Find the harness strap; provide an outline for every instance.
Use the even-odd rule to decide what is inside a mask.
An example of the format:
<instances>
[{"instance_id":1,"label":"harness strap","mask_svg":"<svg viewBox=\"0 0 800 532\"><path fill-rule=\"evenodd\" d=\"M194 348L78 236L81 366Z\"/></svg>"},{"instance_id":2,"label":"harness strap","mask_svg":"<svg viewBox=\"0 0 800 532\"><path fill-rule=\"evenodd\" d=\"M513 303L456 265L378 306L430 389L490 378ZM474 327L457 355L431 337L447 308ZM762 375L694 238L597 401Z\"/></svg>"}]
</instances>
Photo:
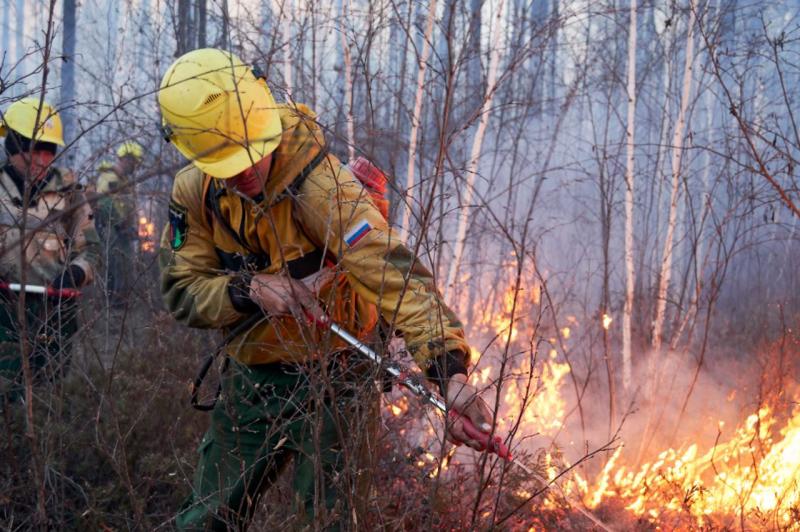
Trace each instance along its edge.
<instances>
[{"instance_id":1,"label":"harness strap","mask_svg":"<svg viewBox=\"0 0 800 532\"><path fill-rule=\"evenodd\" d=\"M316 167L326 159L329 153L325 146L304 168L286 188L286 189L276 196L272 203L274 205L288 197L296 198L298 191L306 179Z\"/></svg>"},{"instance_id":2,"label":"harness strap","mask_svg":"<svg viewBox=\"0 0 800 532\"><path fill-rule=\"evenodd\" d=\"M265 256L264 264L270 264L270 257L262 252L253 250L244 240L243 235L239 234L228 222L222 214L219 203L219 198L228 192L224 188L219 189L214 178L207 176L208 181L204 196L204 201L206 209L236 243L250 254ZM298 192L304 181L328 155L327 149L323 149L303 168L285 190L276 196L270 205L275 205L287 197L296 198ZM302 260L306 257L320 254L312 252L296 260ZM288 264L291 276L297 278L292 272L292 264ZM301 271L307 271L307 267L303 267ZM308 273L318 272L318 268ZM317 263L321 265L321 256ZM301 229L305 234L305 230L301 225Z\"/></svg>"},{"instance_id":3,"label":"harness strap","mask_svg":"<svg viewBox=\"0 0 800 532\"><path fill-rule=\"evenodd\" d=\"M214 360L218 354L222 353L227 345L240 334L253 327L266 316L259 312L251 315L242 321L229 332L214 352L207 356L190 387L191 398L190 401L193 408L200 411L208 411L213 409L222 392L222 383L220 382L212 402L204 404L199 402L199 391L206 376ZM223 373L227 369L228 361L226 356L225 362L219 373Z\"/></svg>"}]
</instances>

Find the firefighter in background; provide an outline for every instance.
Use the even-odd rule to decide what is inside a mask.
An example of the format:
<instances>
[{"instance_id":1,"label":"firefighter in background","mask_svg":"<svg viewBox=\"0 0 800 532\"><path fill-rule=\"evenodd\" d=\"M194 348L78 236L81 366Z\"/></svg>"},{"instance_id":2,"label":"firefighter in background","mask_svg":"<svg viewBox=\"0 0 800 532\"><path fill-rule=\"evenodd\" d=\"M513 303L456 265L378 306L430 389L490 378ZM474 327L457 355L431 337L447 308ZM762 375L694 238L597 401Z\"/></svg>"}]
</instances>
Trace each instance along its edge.
<instances>
[{"instance_id":1,"label":"firefighter in background","mask_svg":"<svg viewBox=\"0 0 800 532\"><path fill-rule=\"evenodd\" d=\"M97 220L96 224L103 246L103 255L105 266L105 284L111 304L116 307L123 304L128 291L134 262L136 245L138 236L135 188L132 178L143 157L143 147L135 141L126 141L117 148L117 161L108 168L100 170L97 180L95 195L97 199L95 209Z\"/></svg>"},{"instance_id":2,"label":"firefighter in background","mask_svg":"<svg viewBox=\"0 0 800 532\"><path fill-rule=\"evenodd\" d=\"M245 528L261 494L290 461L294 461L293 486L298 513L309 518L318 510L332 519L321 526L346 527L354 514L352 488L366 470L345 467L353 442L371 443L357 417L360 396L348 382L373 378L348 372L359 359L303 321L305 313L320 316L323 312L366 341L374 341L381 316L404 336L407 348L428 377L441 388L449 406L469 417L479 429L489 432L492 414L476 388L467 382L468 345L460 322L435 289L433 276L394 235L365 188L336 157L327 152L324 135L311 110L302 105L276 105L266 82L234 55L217 49L200 49L178 58L164 75L158 97L166 137L191 163L176 175L169 206L169 223L162 236L161 287L166 306L177 319L191 327L224 329L229 366L222 376L222 391L211 415L211 426L201 442L192 493L176 518L179 530ZM448 437L479 449L458 420L448 428ZM313 378L316 371L331 377L330 385L322 386Z\"/></svg>"},{"instance_id":3,"label":"firefighter in background","mask_svg":"<svg viewBox=\"0 0 800 532\"><path fill-rule=\"evenodd\" d=\"M96 205L97 201L97 184L96 180L89 180L85 187L85 193L90 202L92 209L95 214L95 222L97 227L97 222L96 217L97 209ZM96 171L96 175L98 176L105 172L109 171L114 167L114 162L107 160L102 160L97 164Z\"/></svg>"},{"instance_id":4,"label":"firefighter in background","mask_svg":"<svg viewBox=\"0 0 800 532\"><path fill-rule=\"evenodd\" d=\"M26 98L11 104L2 116L0 136L4 136L4 157L0 164L0 279L3 283L0 292L0 379L4 392L13 398L18 397L21 390L21 353L27 351L35 382L57 379L65 373L70 358L70 339L77 329L74 300L61 296L60 289L78 289L92 282L99 253L99 242L89 206L86 202L83 190L70 171L52 166L58 146L64 146L61 119L53 107L37 98ZM25 292L26 342L20 342L20 325L18 318L19 289L12 289L10 283L21 283L24 277L25 285L52 288L50 296ZM20 241L24 242L24 257L20 256Z\"/></svg>"},{"instance_id":5,"label":"firefighter in background","mask_svg":"<svg viewBox=\"0 0 800 532\"><path fill-rule=\"evenodd\" d=\"M105 172L113 171L112 170L114 167L114 162L110 160L104 159L99 162L97 166L98 176ZM94 186L96 187L96 183Z\"/></svg>"}]
</instances>

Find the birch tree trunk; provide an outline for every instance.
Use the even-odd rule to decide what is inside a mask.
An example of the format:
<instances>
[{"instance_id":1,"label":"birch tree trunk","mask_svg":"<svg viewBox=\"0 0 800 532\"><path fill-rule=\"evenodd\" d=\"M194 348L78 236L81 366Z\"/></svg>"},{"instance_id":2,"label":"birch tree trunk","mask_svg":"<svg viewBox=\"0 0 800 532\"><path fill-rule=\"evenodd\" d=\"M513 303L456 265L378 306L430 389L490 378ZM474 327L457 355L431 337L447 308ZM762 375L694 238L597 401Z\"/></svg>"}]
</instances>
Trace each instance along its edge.
<instances>
[{"instance_id":1,"label":"birch tree trunk","mask_svg":"<svg viewBox=\"0 0 800 532\"><path fill-rule=\"evenodd\" d=\"M347 29L344 22L351 20L352 9L350 9L350 0L343 0L342 2L339 20L340 32L342 44L345 73L344 87L345 95L345 110L347 137L348 153L349 160L353 161L355 157L354 121L353 116L353 82L352 59L350 45L347 34Z\"/></svg>"},{"instance_id":2,"label":"birch tree trunk","mask_svg":"<svg viewBox=\"0 0 800 532\"><path fill-rule=\"evenodd\" d=\"M446 0L442 8L442 17L439 26L441 30L437 33L433 33L432 37L435 45L432 52L436 60L436 70L444 74L451 72L453 66L451 63L451 53L454 46L454 40L456 35L457 7L454 0ZM434 84L431 101L442 102L445 97L448 86L446 82ZM480 57L476 57L478 62L480 68ZM476 104L473 109L478 109Z\"/></svg>"},{"instance_id":3,"label":"birch tree trunk","mask_svg":"<svg viewBox=\"0 0 800 532\"><path fill-rule=\"evenodd\" d=\"M414 108L412 116L408 150L406 185L402 205L402 216L399 231L401 241L407 241L409 236L413 189L415 181L415 164L418 132L420 124L424 83L431 46L431 37L436 11L436 0L430 0L421 53L418 59L418 70Z\"/></svg>"},{"instance_id":4,"label":"birch tree trunk","mask_svg":"<svg viewBox=\"0 0 800 532\"><path fill-rule=\"evenodd\" d=\"M176 55L179 56L187 53L190 49L191 15L191 9L190 0L178 0L177 23L177 34L176 39L177 48ZM116 32L111 27L111 33L114 34ZM112 34L109 38L113 38Z\"/></svg>"},{"instance_id":5,"label":"birch tree trunk","mask_svg":"<svg viewBox=\"0 0 800 532\"><path fill-rule=\"evenodd\" d=\"M273 16L273 20L275 20L274 29L279 35L278 41L279 47L284 49L283 56L283 74L284 88L287 100L291 100L293 89L292 62L292 44L290 40L291 31L289 26L290 22L287 13L291 11L291 0L272 0L273 13L278 17Z\"/></svg>"},{"instance_id":6,"label":"birch tree trunk","mask_svg":"<svg viewBox=\"0 0 800 532\"><path fill-rule=\"evenodd\" d=\"M477 173L483 139L490 117L490 110L496 89L497 72L500 59L500 43L501 23L504 18L505 2L500 0L492 27L492 40L488 73L487 72L486 93L480 111L480 116L473 143L466 173L466 185L462 203L460 208L458 228L454 243L454 251L445 287L445 293L450 292L455 284L463 252L470 206L474 192L474 184Z\"/></svg>"},{"instance_id":7,"label":"birch tree trunk","mask_svg":"<svg viewBox=\"0 0 800 532\"><path fill-rule=\"evenodd\" d=\"M17 0L16 5L16 23L15 46L15 52L16 58L15 65L16 73L15 77L20 80L26 75L25 60L24 35L25 31L25 0ZM14 95L21 95L24 91L24 87L18 83L15 90Z\"/></svg>"},{"instance_id":8,"label":"birch tree trunk","mask_svg":"<svg viewBox=\"0 0 800 532\"><path fill-rule=\"evenodd\" d=\"M628 102L626 138L627 136L627 153L625 183L625 248L626 288L622 327L623 339L622 357L623 365L623 389L628 392L631 382L631 323L633 307L635 279L633 241L634 170L635 120L636 96L637 6L637 0L630 0L630 18L628 52L627 91Z\"/></svg>"},{"instance_id":9,"label":"birch tree trunk","mask_svg":"<svg viewBox=\"0 0 800 532\"><path fill-rule=\"evenodd\" d=\"M2 53L6 55L5 59L6 63L10 61L10 18L11 5L10 0L3 0L2 9L2 43L0 44Z\"/></svg>"},{"instance_id":10,"label":"birch tree trunk","mask_svg":"<svg viewBox=\"0 0 800 532\"><path fill-rule=\"evenodd\" d=\"M224 48L231 48L230 37L230 18L228 2L227 0L222 0L221 5L221 16L222 26L220 40Z\"/></svg>"},{"instance_id":11,"label":"birch tree trunk","mask_svg":"<svg viewBox=\"0 0 800 532\"><path fill-rule=\"evenodd\" d=\"M63 0L63 10L62 59L61 68L61 75L60 114L63 120L64 139L68 145L75 137L75 116L73 108L75 93L75 68L76 30L76 0Z\"/></svg>"},{"instance_id":12,"label":"birch tree trunk","mask_svg":"<svg viewBox=\"0 0 800 532\"><path fill-rule=\"evenodd\" d=\"M394 64L389 71L395 73L393 88L395 97L391 99L392 105L392 115L393 130L399 139L404 138L405 122L406 115L404 105L408 91L404 82L408 68L408 50L412 41L410 37L400 38L404 35L403 28L410 32L413 9L413 5L408 1L404 19L398 9L390 36L390 42L395 43L402 39L403 45L394 47L391 56ZM395 185L388 188L388 197L390 205L390 220L396 220L398 208L404 208L398 200L403 198L405 193L399 186L399 175ZM394 169L399 166L397 162L401 155L399 150L390 150L389 157L389 167ZM404 231L401 225L400 232Z\"/></svg>"},{"instance_id":13,"label":"birch tree trunk","mask_svg":"<svg viewBox=\"0 0 800 532\"><path fill-rule=\"evenodd\" d=\"M658 290L656 300L656 311L653 325L652 344L653 349L657 352L661 348L666 309L666 301L672 270L675 226L677 221L679 204L678 198L680 189L680 171L686 111L692 88L692 66L693 58L695 14L696 7L695 0L690 0L690 9L687 36L681 100L672 143L671 172L672 176L669 213L667 228L667 233L664 244Z\"/></svg>"},{"instance_id":14,"label":"birch tree trunk","mask_svg":"<svg viewBox=\"0 0 800 532\"><path fill-rule=\"evenodd\" d=\"M198 0L196 4L197 34L197 48L205 48L207 45L207 0Z\"/></svg>"},{"instance_id":15,"label":"birch tree trunk","mask_svg":"<svg viewBox=\"0 0 800 532\"><path fill-rule=\"evenodd\" d=\"M706 241L703 236L705 224L711 206L710 189L710 172L712 161L712 150L705 150L703 170L701 177L701 204L700 226L696 235L695 268L695 275L694 284L688 310L677 329L673 334L669 346L670 350L675 350L686 325L694 320L698 312L699 300L702 293L705 267L710 257L705 248ZM710 87L706 87L703 99L706 115L706 121L705 130L709 136L706 142L707 146L713 146L715 141L714 130L714 103L713 92ZM714 25L717 19L719 10L719 4L709 0L707 8L709 15L706 25Z\"/></svg>"},{"instance_id":16,"label":"birch tree trunk","mask_svg":"<svg viewBox=\"0 0 800 532\"><path fill-rule=\"evenodd\" d=\"M467 73L466 96L467 100L466 111L467 115L471 114L480 105L480 95L482 91L481 80L482 75L481 70L481 15L483 2L480 0L470 0L467 52L467 62L466 67Z\"/></svg>"}]
</instances>

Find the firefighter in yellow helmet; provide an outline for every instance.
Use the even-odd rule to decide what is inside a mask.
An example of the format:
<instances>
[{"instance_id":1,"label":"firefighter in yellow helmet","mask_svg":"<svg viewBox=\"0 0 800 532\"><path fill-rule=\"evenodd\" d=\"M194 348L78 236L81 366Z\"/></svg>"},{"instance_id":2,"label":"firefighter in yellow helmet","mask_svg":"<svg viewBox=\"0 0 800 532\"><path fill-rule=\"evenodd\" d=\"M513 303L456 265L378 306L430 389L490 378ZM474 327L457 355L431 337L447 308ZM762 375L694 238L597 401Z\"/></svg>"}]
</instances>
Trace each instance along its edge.
<instances>
[{"instance_id":1,"label":"firefighter in yellow helmet","mask_svg":"<svg viewBox=\"0 0 800 532\"><path fill-rule=\"evenodd\" d=\"M17 303L24 275L29 355L35 381L52 380L62 376L68 365L70 349L69 340L77 329L74 300L67 296L92 281L99 250L99 244L90 208L86 203L82 188L70 171L53 166L57 148L64 145L61 120L53 107L37 98L25 98L11 104L2 115L0 135L4 137L4 156L0 163L0 319L0 392L18 398L21 380L21 349L17 316ZM27 242L24 257L20 256L20 240Z\"/></svg>"},{"instance_id":2,"label":"firefighter in yellow helmet","mask_svg":"<svg viewBox=\"0 0 800 532\"><path fill-rule=\"evenodd\" d=\"M404 337L408 351L431 380L439 384L449 404L469 417L482 430L489 432L492 414L476 389L465 381L469 348L460 322L435 289L433 276L395 236L363 187L327 148L323 130L305 105L276 104L264 80L233 54L218 49L200 49L178 58L164 75L158 95L165 137L191 162L175 178L169 208L169 223L162 236L161 285L165 305L178 320L192 327L223 329L227 338L228 367L222 377L222 391L212 413L211 425L203 440L191 495L177 516L178 529L245 527L261 494L289 460L294 459L294 486L301 516L314 516L323 527L347 527L354 511L347 495L360 479L351 461L368 435L358 413L375 414L361 399L374 400L374 375L365 374L360 360L319 330L307 327L302 316L324 312L368 343L378 337L374 330L382 317ZM450 429L449 437L479 449L457 421Z\"/></svg>"},{"instance_id":3,"label":"firefighter in yellow helmet","mask_svg":"<svg viewBox=\"0 0 800 532\"><path fill-rule=\"evenodd\" d=\"M135 247L138 236L137 231L137 214L135 190L133 176L143 157L144 149L139 143L130 140L121 144L116 150L117 160L110 168L101 169L97 179L96 192L97 202L95 207L97 228L103 245L105 268L105 288L112 306L121 306L126 299L135 260Z\"/></svg>"}]
</instances>

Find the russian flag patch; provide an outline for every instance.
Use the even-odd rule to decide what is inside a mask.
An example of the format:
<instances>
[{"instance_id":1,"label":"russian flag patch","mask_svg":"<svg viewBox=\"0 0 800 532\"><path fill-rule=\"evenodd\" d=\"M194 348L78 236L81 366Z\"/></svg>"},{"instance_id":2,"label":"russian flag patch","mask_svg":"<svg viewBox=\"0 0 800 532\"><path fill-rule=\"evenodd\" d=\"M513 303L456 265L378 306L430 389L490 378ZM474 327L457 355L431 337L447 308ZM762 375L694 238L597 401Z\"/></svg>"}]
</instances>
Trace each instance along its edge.
<instances>
[{"instance_id":1,"label":"russian flag patch","mask_svg":"<svg viewBox=\"0 0 800 532\"><path fill-rule=\"evenodd\" d=\"M345 234L344 239L347 245L352 248L354 246L368 234L373 229L366 219L362 219L350 230Z\"/></svg>"}]
</instances>

